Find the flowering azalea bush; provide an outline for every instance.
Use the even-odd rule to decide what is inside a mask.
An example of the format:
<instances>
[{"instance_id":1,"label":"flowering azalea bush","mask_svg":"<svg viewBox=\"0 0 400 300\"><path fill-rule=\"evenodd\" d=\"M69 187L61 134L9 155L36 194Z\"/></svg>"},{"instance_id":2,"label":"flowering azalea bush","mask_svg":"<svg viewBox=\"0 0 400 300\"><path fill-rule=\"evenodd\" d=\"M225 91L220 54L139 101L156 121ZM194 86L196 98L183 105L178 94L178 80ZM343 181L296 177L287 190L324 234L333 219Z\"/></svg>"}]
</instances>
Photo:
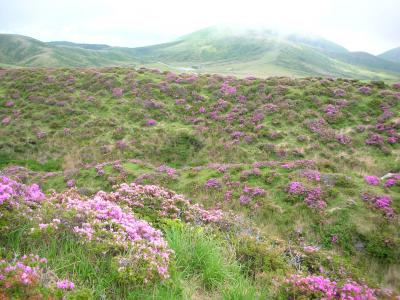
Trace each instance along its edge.
<instances>
[{"instance_id":1,"label":"flowering azalea bush","mask_svg":"<svg viewBox=\"0 0 400 300\"><path fill-rule=\"evenodd\" d=\"M216 209L212 210L206 210L199 204L193 204L181 195L175 193L175 192L153 185L140 185L133 183L129 184L123 183L123 184L116 186L114 192L107 194L108 197L114 201L127 204L135 209L144 210L150 213L148 210L160 217L165 217L173 219L180 219L186 222L204 223L217 222L222 221L225 217L221 210Z\"/></svg>"},{"instance_id":2,"label":"flowering azalea bush","mask_svg":"<svg viewBox=\"0 0 400 300\"><path fill-rule=\"evenodd\" d=\"M42 299L44 291L48 296L54 294L56 289L71 290L75 288L74 283L68 280L58 280L54 273L49 270L47 266L47 259L39 257L38 255L31 254L13 258L10 260L0 259L0 297L6 297L3 299L14 299L15 296L19 299Z\"/></svg>"},{"instance_id":3,"label":"flowering azalea bush","mask_svg":"<svg viewBox=\"0 0 400 300\"><path fill-rule=\"evenodd\" d=\"M387 218L392 218L395 216L395 212L393 208L391 207L392 201L393 203L392 198L388 195L381 195L379 196L372 193L371 193L366 192L361 194L361 198L372 207L379 210L383 212Z\"/></svg>"},{"instance_id":4,"label":"flowering azalea bush","mask_svg":"<svg viewBox=\"0 0 400 300\"><path fill-rule=\"evenodd\" d=\"M288 186L286 190L287 190L288 194L294 196L303 198L306 205L312 208L320 210L325 208L327 206L326 202L323 198L323 193L321 187L307 188L300 182L292 181Z\"/></svg>"},{"instance_id":5,"label":"flowering azalea bush","mask_svg":"<svg viewBox=\"0 0 400 300\"><path fill-rule=\"evenodd\" d=\"M73 189L59 194L54 194L50 197L46 216L54 222L54 218L57 216L58 223L56 229L61 228L66 229L80 237L83 243L92 243L99 246L102 250L105 247L111 249L115 252L121 255L117 257L120 264L116 264L115 268L119 271L125 270L123 264L126 253L135 252L136 266L135 271L136 276L129 276L131 281L140 284L146 284L157 281L161 279L167 279L169 275L168 271L169 258L172 253L163 237L161 232L152 227L148 222L137 219L130 208L121 206L111 199L113 196L101 191L91 198L87 198L79 194Z\"/></svg>"},{"instance_id":6,"label":"flowering azalea bush","mask_svg":"<svg viewBox=\"0 0 400 300\"><path fill-rule=\"evenodd\" d=\"M5 176L0 176L0 206L3 205L7 206L11 208L20 206L22 204L29 204L38 203L44 200L45 196L37 184L33 184L29 186L19 183Z\"/></svg>"},{"instance_id":7,"label":"flowering azalea bush","mask_svg":"<svg viewBox=\"0 0 400 300\"><path fill-rule=\"evenodd\" d=\"M370 185L379 185L380 181L378 177L369 175L370 176L365 176L364 178L365 182L369 184Z\"/></svg>"},{"instance_id":8,"label":"flowering azalea bush","mask_svg":"<svg viewBox=\"0 0 400 300\"><path fill-rule=\"evenodd\" d=\"M299 297L303 296L309 299L320 299L331 300L335 299L352 300L357 299L374 300L378 299L378 291L365 285L360 284L350 279L340 285L337 282L325 277L312 275L304 277L298 275L294 275L286 281L288 294Z\"/></svg>"}]
</instances>

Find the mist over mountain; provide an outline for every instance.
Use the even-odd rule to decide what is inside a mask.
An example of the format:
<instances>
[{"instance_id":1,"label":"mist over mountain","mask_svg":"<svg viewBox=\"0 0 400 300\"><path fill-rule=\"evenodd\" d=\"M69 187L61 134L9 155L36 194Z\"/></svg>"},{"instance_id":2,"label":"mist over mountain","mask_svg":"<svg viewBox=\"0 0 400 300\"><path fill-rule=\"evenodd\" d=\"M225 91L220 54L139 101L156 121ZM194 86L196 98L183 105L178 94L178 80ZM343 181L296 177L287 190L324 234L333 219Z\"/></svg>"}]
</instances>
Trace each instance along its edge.
<instances>
[{"instance_id":1,"label":"mist over mountain","mask_svg":"<svg viewBox=\"0 0 400 300\"><path fill-rule=\"evenodd\" d=\"M135 48L119 47L113 47L102 44L96 44L74 43L66 41L58 41L45 43L31 38L18 35L0 35L0 64L33 67L78 67L124 65L148 66L176 70L187 70L204 73L234 74L243 76L251 74L264 77L285 75L294 76L322 76L345 77L365 79L391 79L400 77L400 63L396 61L395 51L377 56L363 52L351 52L342 46L321 37L308 35L285 33L264 29L241 29L218 26L203 29L184 36L168 43Z\"/></svg>"}]
</instances>

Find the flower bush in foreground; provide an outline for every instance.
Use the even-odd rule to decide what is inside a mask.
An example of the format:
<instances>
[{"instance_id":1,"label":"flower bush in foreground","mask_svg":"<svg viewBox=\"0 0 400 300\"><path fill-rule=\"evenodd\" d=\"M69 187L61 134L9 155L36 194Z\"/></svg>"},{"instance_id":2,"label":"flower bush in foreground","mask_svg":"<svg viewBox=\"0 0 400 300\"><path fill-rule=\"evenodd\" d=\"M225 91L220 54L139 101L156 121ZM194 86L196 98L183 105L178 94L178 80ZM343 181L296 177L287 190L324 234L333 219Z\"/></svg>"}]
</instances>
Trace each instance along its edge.
<instances>
[{"instance_id":1,"label":"flower bush in foreground","mask_svg":"<svg viewBox=\"0 0 400 300\"><path fill-rule=\"evenodd\" d=\"M153 227L147 222L136 218L131 208L127 205L122 206L117 203L127 204L119 201L119 193L108 193L101 191L92 197L81 196L74 187L62 193L53 193L47 200L37 185L26 186L3 176L0 180L0 187L2 203L8 205L14 212L37 222L31 230L31 234L42 235L52 235L66 231L75 235L84 243L90 243L99 248L115 254L115 268L121 273L122 281L126 279L122 275L128 273L131 281L141 284L145 284L168 278L169 257L172 253L163 237L161 232ZM35 279L35 273L30 273L20 278L31 281ZM32 205L32 202L36 204L35 209L21 209ZM127 254L130 258L130 264L125 263ZM67 289L71 289L71 284L65 285Z\"/></svg>"},{"instance_id":2,"label":"flower bush in foreground","mask_svg":"<svg viewBox=\"0 0 400 300\"><path fill-rule=\"evenodd\" d=\"M47 270L47 259L39 257L38 255L31 254L18 257L16 257L11 260L0 260L0 299L14 299L14 295L18 295L18 299L43 299L41 295L44 290L46 290L47 294L51 295L55 289L70 290L74 289L75 287L74 283L68 280L59 280L54 284L57 279L54 272ZM1 298L8 294L11 298ZM5 295L1 293L5 291Z\"/></svg>"},{"instance_id":3,"label":"flower bush in foreground","mask_svg":"<svg viewBox=\"0 0 400 300\"><path fill-rule=\"evenodd\" d=\"M110 194L101 191L91 198L87 198L78 194L75 190L72 189L64 193L52 195L50 200L53 205L53 216L57 216L61 221L59 227L63 227L74 233L81 238L83 243L92 243L111 250L115 253L120 253L115 258L116 263L114 266L121 275L121 280L126 280L123 274L128 272L130 281L140 284L145 284L168 278L169 276L168 270L169 258L172 253L163 237L161 232L152 227L148 222L137 219L130 208L121 206L112 200L113 198ZM130 257L130 263L126 265L127 255ZM133 272L135 276L130 276Z\"/></svg>"}]
</instances>

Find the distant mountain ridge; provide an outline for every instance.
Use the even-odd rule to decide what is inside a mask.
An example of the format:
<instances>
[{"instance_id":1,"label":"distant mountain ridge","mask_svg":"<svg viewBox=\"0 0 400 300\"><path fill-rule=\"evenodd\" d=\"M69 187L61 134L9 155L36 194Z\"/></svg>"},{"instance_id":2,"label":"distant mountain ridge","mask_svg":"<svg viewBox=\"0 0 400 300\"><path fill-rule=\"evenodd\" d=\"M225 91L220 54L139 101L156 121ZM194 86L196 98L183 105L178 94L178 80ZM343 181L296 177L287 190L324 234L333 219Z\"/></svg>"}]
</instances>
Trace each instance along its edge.
<instances>
[{"instance_id":1,"label":"distant mountain ridge","mask_svg":"<svg viewBox=\"0 0 400 300\"><path fill-rule=\"evenodd\" d=\"M377 56L379 56L379 57L393 62L400 63L400 47L398 47L393 49L392 49L385 52Z\"/></svg>"},{"instance_id":2,"label":"distant mountain ridge","mask_svg":"<svg viewBox=\"0 0 400 300\"><path fill-rule=\"evenodd\" d=\"M164 69L183 70L194 69L196 72L230 74L241 76L252 75L263 77L270 76L323 76L344 77L364 79L400 79L400 63L389 59L396 56L392 53L376 56L363 52L351 52L340 45L320 37L293 34L285 35L270 30L238 29L217 26L203 29L184 36L172 42L161 44L135 48L117 47L101 44L74 43L66 41L42 42L29 37L18 35L0 34L0 66L56 67L138 66L142 65Z\"/></svg>"}]
</instances>

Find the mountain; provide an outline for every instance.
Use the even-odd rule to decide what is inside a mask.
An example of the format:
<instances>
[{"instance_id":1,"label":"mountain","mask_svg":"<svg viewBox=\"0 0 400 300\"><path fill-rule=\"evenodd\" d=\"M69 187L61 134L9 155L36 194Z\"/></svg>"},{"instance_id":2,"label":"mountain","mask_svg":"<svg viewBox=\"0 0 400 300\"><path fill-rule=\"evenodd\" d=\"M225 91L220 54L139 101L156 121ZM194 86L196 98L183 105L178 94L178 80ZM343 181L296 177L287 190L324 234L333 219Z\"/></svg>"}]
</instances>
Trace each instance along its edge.
<instances>
[{"instance_id":1,"label":"mountain","mask_svg":"<svg viewBox=\"0 0 400 300\"><path fill-rule=\"evenodd\" d=\"M349 52L343 47L319 37L310 37L299 35L284 35L268 30L234 30L230 28L218 27L210 27L185 36L171 43L133 49L137 56L142 58L146 63L161 61L173 66L193 66L200 71L228 74L232 73L240 75L253 74L261 76L272 75L324 76L367 78L400 78L400 64L389 63L385 60L367 53L359 52Z\"/></svg>"},{"instance_id":2,"label":"mountain","mask_svg":"<svg viewBox=\"0 0 400 300\"><path fill-rule=\"evenodd\" d=\"M102 44L85 44L62 41L45 43L31 38L17 35L0 35L0 65L6 66L53 67L78 67L139 65L156 68L177 71L184 71L188 70L200 73L210 73L229 74L241 76L253 75L262 77L273 76L316 76L343 77L365 79L395 79L400 78L400 63L389 62L385 59L363 52L350 52L342 46L320 37L295 34L283 34L271 30L237 29L229 27L216 26L203 29L181 37L174 41L167 43L136 48L114 47Z\"/></svg>"},{"instance_id":3,"label":"mountain","mask_svg":"<svg viewBox=\"0 0 400 300\"><path fill-rule=\"evenodd\" d=\"M89 44L75 43L67 41L53 41L51 42L46 43L50 45L63 46L75 47L80 48L94 50L103 50L111 47L109 45L101 44Z\"/></svg>"},{"instance_id":4,"label":"mountain","mask_svg":"<svg viewBox=\"0 0 400 300\"><path fill-rule=\"evenodd\" d=\"M33 67L81 67L98 66L121 65L134 64L135 58L125 52L120 52L118 48L112 48L105 45L95 45L77 44L66 42L55 42L45 43L29 37L18 35L0 34L0 64Z\"/></svg>"},{"instance_id":5,"label":"mountain","mask_svg":"<svg viewBox=\"0 0 400 300\"><path fill-rule=\"evenodd\" d=\"M379 56L379 57L396 63L400 63L400 47L398 47L393 49L392 49L383 53L377 56Z\"/></svg>"}]
</instances>

